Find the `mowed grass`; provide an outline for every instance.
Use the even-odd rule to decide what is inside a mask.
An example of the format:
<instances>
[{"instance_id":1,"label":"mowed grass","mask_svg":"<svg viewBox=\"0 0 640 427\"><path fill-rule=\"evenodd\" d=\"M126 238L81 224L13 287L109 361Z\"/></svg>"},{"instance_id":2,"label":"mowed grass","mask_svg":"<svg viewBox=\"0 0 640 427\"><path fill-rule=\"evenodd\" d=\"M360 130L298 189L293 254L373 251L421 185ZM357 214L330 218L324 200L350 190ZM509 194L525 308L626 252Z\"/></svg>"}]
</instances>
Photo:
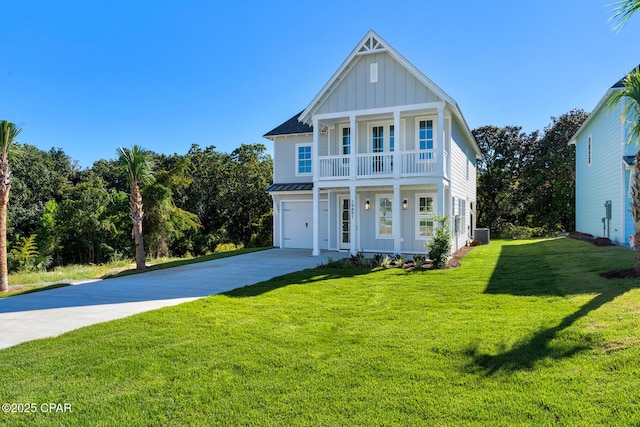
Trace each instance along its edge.
<instances>
[{"instance_id":1,"label":"mowed grass","mask_svg":"<svg viewBox=\"0 0 640 427\"><path fill-rule=\"evenodd\" d=\"M640 280L606 280L599 273L632 265L633 252L621 247L599 247L565 238L527 241L498 241L474 249L457 269L433 271L311 269L224 294L74 331L57 338L35 341L0 351L0 403L71 403L68 413L0 413L0 425L186 425L309 426L396 425L400 426L519 425L551 426L640 425Z\"/></svg>"}]
</instances>

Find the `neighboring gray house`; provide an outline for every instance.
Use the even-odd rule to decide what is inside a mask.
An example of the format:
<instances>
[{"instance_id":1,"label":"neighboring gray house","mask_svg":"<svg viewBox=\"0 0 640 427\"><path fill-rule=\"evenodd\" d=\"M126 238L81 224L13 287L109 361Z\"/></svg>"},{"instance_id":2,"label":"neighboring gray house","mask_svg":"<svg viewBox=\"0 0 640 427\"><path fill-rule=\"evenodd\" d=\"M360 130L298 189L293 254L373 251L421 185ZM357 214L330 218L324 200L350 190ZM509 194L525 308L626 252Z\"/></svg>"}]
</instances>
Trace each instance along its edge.
<instances>
[{"instance_id":1,"label":"neighboring gray house","mask_svg":"<svg viewBox=\"0 0 640 427\"><path fill-rule=\"evenodd\" d=\"M274 183L268 190L273 198L274 220L274 246L285 248L308 248L317 256L320 250L334 250L397 253L426 253L425 242L431 238L435 225L434 214L450 215L453 250L466 244L475 225L476 187L476 160L481 156L480 151L455 101L403 57L374 31L369 31L326 84L303 111L263 136L273 141Z\"/></svg>"},{"instance_id":2,"label":"neighboring gray house","mask_svg":"<svg viewBox=\"0 0 640 427\"><path fill-rule=\"evenodd\" d=\"M624 113L625 101L621 100L613 109L608 106L609 100L615 92L623 88L622 80L619 80L607 91L586 120L569 142L576 146L576 231L591 234L598 237L607 237L617 244L628 244L630 235L634 234L633 220L629 211L630 201L630 180L635 153L639 147L629 143L629 125Z\"/></svg>"}]
</instances>

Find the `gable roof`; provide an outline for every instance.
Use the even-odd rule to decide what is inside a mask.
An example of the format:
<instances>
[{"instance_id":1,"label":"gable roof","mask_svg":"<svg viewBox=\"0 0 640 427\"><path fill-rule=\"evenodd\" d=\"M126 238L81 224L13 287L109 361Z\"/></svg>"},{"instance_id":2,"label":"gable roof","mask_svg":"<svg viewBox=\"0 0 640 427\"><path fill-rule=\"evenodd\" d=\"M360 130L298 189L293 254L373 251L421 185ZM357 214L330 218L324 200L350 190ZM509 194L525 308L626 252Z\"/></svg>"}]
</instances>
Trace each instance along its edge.
<instances>
[{"instance_id":1,"label":"gable roof","mask_svg":"<svg viewBox=\"0 0 640 427\"><path fill-rule=\"evenodd\" d=\"M605 105L613 94L614 93L620 90L624 87L624 80L629 73L635 70L640 70L640 65L639 65L631 70L609 88L602 98L594 108L587 118L576 132L572 137L569 142L570 145L575 145L577 137L588 125L597 114Z\"/></svg>"},{"instance_id":2,"label":"gable roof","mask_svg":"<svg viewBox=\"0 0 640 427\"><path fill-rule=\"evenodd\" d=\"M360 41L338 69L305 109L301 114L299 119L305 123L311 124L311 117L314 112L319 106L338 86L338 85L347 74L359 56L374 53L386 52L406 69L414 75L417 79L437 96L451 105L457 107L456 102L432 81L427 77L374 31L370 29L361 41Z\"/></svg>"},{"instance_id":3,"label":"gable roof","mask_svg":"<svg viewBox=\"0 0 640 427\"><path fill-rule=\"evenodd\" d=\"M268 138L276 136L313 133L313 127L299 121L300 112L291 118L275 128L263 135L263 137Z\"/></svg>"}]
</instances>

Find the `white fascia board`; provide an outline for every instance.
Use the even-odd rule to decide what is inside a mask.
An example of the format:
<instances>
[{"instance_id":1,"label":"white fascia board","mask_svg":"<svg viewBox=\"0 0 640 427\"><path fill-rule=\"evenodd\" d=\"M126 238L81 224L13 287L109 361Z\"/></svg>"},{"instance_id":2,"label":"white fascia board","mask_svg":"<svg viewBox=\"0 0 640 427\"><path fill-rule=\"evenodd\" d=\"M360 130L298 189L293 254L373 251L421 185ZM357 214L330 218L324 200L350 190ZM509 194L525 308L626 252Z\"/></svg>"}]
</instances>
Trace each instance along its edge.
<instances>
[{"instance_id":1,"label":"white fascia board","mask_svg":"<svg viewBox=\"0 0 640 427\"><path fill-rule=\"evenodd\" d=\"M318 120L325 120L345 118L353 116L360 117L388 114L392 114L395 112L402 112L435 109L445 106L445 102L435 102L418 104L394 106L395 107L385 107L370 109L326 113L314 115Z\"/></svg>"}]
</instances>

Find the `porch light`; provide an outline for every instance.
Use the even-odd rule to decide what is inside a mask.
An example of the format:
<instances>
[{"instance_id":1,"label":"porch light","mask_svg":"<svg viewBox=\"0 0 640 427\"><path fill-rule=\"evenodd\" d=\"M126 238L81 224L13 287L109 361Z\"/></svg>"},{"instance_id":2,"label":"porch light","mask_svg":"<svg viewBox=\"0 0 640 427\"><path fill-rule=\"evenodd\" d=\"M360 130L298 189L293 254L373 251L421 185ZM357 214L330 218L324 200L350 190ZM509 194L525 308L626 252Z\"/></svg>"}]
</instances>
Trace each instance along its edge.
<instances>
[{"instance_id":1,"label":"porch light","mask_svg":"<svg viewBox=\"0 0 640 427\"><path fill-rule=\"evenodd\" d=\"M408 208L408 199L406 198L404 198L402 204L402 208L403 210L407 210Z\"/></svg>"},{"instance_id":2,"label":"porch light","mask_svg":"<svg viewBox=\"0 0 640 427\"><path fill-rule=\"evenodd\" d=\"M364 209L368 211L369 209L370 211L370 200L368 199L367 198L364 205Z\"/></svg>"}]
</instances>

